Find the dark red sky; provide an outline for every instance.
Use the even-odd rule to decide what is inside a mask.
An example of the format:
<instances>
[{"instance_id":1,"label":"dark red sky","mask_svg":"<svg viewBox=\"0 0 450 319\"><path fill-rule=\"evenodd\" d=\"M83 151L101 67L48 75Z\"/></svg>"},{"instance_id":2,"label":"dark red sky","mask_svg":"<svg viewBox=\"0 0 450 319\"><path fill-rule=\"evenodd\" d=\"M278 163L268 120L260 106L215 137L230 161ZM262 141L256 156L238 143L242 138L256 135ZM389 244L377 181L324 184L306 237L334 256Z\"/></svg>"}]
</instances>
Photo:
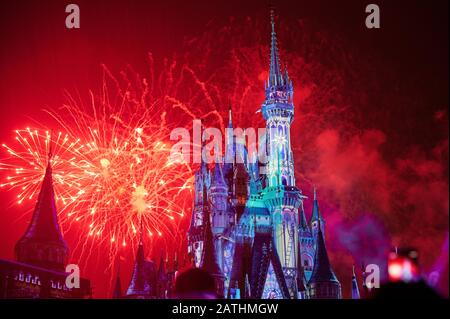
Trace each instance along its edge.
<instances>
[{"instance_id":1,"label":"dark red sky","mask_svg":"<svg viewBox=\"0 0 450 319\"><path fill-rule=\"evenodd\" d=\"M388 235L387 244L413 244L424 250L428 268L439 257L448 226L448 79L448 1L373 1L381 7L381 30L369 30L364 27L366 1L276 1L280 21L280 45L290 60L299 109L293 135L300 150L295 152L298 182L308 195L312 182L321 186L323 199L322 208L330 211L331 237L349 233L367 232L367 219L376 218ZM64 101L63 89L84 94L89 89L98 90L101 84L101 63L105 64L114 72L120 72L128 63L145 76L148 68L147 53L152 52L158 62L164 57L189 55L189 60L200 64L202 46L228 52L235 46L241 48L264 48L268 45L267 4L263 1L108 1L76 1L81 10L81 30L69 30L64 27L66 1L1 1L0 9L0 141L7 142L12 139L12 130L33 124L32 119L46 121L41 109L45 107L56 108ZM26 220L17 218L21 213L8 208L12 195L2 192L0 199L4 204L0 211L0 258L12 258L13 247L26 225ZM347 270L352 261L348 251L359 256L366 246L353 247L350 240L342 240L340 251L347 251L345 255L331 254L342 280L349 281ZM247 25L257 26L234 41L223 34L232 35ZM100 297L107 295L102 280L92 278ZM197 39L201 49L184 44L184 39ZM219 60L203 73L226 66ZM379 228L368 228L376 234L368 236L369 240L380 235ZM249 108L253 111L262 103L258 98ZM344 114L334 111L348 108L352 111ZM418 235L417 224L424 224ZM241 111L242 122L247 115ZM262 86L256 94L261 97ZM255 68L263 68L255 62Z\"/></svg>"}]
</instances>

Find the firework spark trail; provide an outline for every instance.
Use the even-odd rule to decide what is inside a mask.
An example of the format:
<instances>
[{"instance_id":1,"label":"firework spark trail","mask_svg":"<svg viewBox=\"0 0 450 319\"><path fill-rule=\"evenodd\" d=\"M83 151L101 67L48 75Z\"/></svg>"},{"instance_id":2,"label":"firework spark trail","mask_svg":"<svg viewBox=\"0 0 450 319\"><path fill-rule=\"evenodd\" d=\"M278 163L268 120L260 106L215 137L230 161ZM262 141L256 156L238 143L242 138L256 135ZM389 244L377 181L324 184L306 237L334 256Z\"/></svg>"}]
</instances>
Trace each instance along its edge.
<instances>
[{"instance_id":1,"label":"firework spark trail","mask_svg":"<svg viewBox=\"0 0 450 319\"><path fill-rule=\"evenodd\" d=\"M153 124L149 119L149 112L144 112L142 116L137 116L135 112L130 113L125 105L137 101L130 99L130 94L125 94L122 104L117 113L113 114L104 111L101 115L85 121L98 124L96 129L89 126L88 136L93 141L87 144L87 148L80 150L78 155L85 160L80 162L87 164L76 167L92 177L92 181L89 200L90 214L78 216L74 218L85 219L85 224L89 223L88 237L99 237L110 241L111 245L117 247L114 243L125 246L130 242L135 243L141 222L144 229L144 233L150 237L166 234L172 237L176 235L176 229L171 229L171 222L177 217L183 217L186 213L186 203L180 195L183 191L190 191L191 175L191 169L186 165L181 169L178 164L170 162L170 148L164 142L168 135L168 128ZM70 112L79 110L71 104L65 107ZM125 114L134 114L128 119L124 121ZM104 134L98 134L101 128ZM85 123L79 126L85 128ZM109 234L103 237L102 233ZM58 119L61 124L64 122Z\"/></svg>"},{"instance_id":2,"label":"firework spark trail","mask_svg":"<svg viewBox=\"0 0 450 319\"><path fill-rule=\"evenodd\" d=\"M146 82L144 82L141 97L129 91L118 90L119 99L118 106L113 105L105 85L100 99L91 92L91 108L87 111L69 95L67 105L58 111L47 111L66 133L59 132L53 139L50 133L28 129L16 131L17 146L13 147L3 144L10 157L0 164L0 169L9 172L5 183L0 186L18 191L18 203L36 200L45 171L51 146L53 155L51 161L53 168L54 185L61 225L68 230L76 228L82 235L74 250L81 249L80 256L90 257L99 247L109 246L111 262L120 249L129 246L133 247L142 231L144 236L150 240L154 237L166 240L179 236L180 219L187 215L191 205L192 171L188 163L180 163L172 158L169 138L170 130L165 121L165 112L158 118L158 112L144 105L149 94Z\"/></svg>"},{"instance_id":3,"label":"firework spark trail","mask_svg":"<svg viewBox=\"0 0 450 319\"><path fill-rule=\"evenodd\" d=\"M52 163L54 170L53 178L56 190L56 200L60 201L65 205L69 202L74 201L76 197L80 195L82 185L80 181L80 177L70 173L65 165L69 161L75 160L72 152L76 149L79 140L72 140L66 133L63 137L62 131L58 133L50 144L51 134L47 131L44 133L29 128L22 130L16 130L16 140L20 146L20 150L15 150L5 144L1 145L8 152L11 158L17 160L24 165L4 163L0 163L0 170L11 172L12 174L6 177L6 183L0 184L1 188L12 188L20 190L17 196L17 203L21 204L26 200L31 200L36 199L45 171L47 165L50 152L54 153L52 159Z\"/></svg>"}]
</instances>

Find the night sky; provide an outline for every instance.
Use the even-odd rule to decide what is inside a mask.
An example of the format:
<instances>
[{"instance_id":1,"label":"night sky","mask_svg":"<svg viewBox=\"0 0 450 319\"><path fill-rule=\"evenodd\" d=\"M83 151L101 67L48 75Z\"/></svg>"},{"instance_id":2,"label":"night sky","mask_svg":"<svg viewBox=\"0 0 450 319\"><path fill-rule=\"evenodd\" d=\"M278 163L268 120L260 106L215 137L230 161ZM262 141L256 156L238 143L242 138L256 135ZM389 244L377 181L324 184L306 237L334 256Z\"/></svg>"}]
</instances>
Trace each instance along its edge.
<instances>
[{"instance_id":1,"label":"night sky","mask_svg":"<svg viewBox=\"0 0 450 319\"><path fill-rule=\"evenodd\" d=\"M297 183L306 195L311 195L313 184L318 187L320 208L327 223L327 245L334 268L343 286L344 298L349 296L352 263L384 261L384 251L398 245L418 247L424 272L441 271L440 290L448 295L448 1L320 1L276 1L278 37L281 59L286 61L294 84L296 115L291 132L293 143ZM50 124L43 108L57 109L65 100L64 89L86 98L88 90L98 91L102 83L102 63L115 75L129 65L144 78L148 76L148 53L152 52L156 69L162 72L164 57L188 64L202 81L217 89L212 96L215 107L225 118L227 111L227 101L231 100L238 125L263 125L261 114L254 114L263 100L263 82L267 75L270 31L267 1L97 1L76 1L81 10L81 29L69 30L64 27L66 1L1 1L0 9L0 142L8 143L14 138L13 129ZM0 258L13 258L14 245L28 224L32 207L17 207L13 204L14 192L0 192ZM104 272L105 266L95 258L95 262L81 260L86 277L92 280L95 297L108 297L111 273ZM374 2L381 8L381 29L366 29L365 24L365 5ZM211 105L199 101L196 105L195 114L199 116L211 110ZM79 240L79 233L73 229L65 235L71 247ZM132 270L125 265L122 270L122 285L126 287ZM305 203L308 219L311 208L310 201ZM216 125L215 120L204 119L210 125ZM126 260L132 262L131 251ZM0 152L0 160L7 155ZM188 98L181 93L179 99ZM193 88L187 83L186 90Z\"/></svg>"}]
</instances>

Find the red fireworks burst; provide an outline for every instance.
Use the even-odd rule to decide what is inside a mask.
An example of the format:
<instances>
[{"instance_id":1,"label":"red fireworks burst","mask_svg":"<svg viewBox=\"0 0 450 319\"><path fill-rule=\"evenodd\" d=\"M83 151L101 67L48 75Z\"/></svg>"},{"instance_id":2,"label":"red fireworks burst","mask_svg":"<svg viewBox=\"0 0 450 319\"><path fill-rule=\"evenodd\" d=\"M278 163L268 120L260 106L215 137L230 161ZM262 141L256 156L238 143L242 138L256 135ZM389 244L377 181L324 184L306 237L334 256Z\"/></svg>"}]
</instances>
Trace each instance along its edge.
<instances>
[{"instance_id":1,"label":"red fireworks burst","mask_svg":"<svg viewBox=\"0 0 450 319\"><path fill-rule=\"evenodd\" d=\"M89 110L85 110L70 97L68 104L63 106L63 111L48 112L59 124L64 132L52 134L48 131L33 130L29 128L15 131L17 145L13 147L3 144L10 156L0 164L0 169L7 171L6 181L0 186L17 191L17 200L19 204L36 199L49 157L48 152L54 153L51 159L52 164L56 197L60 208L59 213L60 223L68 229L75 227L83 232L85 239L82 243L82 253L88 248L89 255L95 242L97 249L107 243L110 249L110 256L112 261L119 248L135 243L141 233L148 238L164 236L168 239L177 237L179 231L180 219L187 214L191 204L192 172L189 163L184 163L171 156L170 126L164 120L165 113L157 119L156 113L144 96L148 91L144 89L139 100L130 91L120 94L119 106L110 104L106 91L98 100L93 94Z\"/></svg>"}]
</instances>

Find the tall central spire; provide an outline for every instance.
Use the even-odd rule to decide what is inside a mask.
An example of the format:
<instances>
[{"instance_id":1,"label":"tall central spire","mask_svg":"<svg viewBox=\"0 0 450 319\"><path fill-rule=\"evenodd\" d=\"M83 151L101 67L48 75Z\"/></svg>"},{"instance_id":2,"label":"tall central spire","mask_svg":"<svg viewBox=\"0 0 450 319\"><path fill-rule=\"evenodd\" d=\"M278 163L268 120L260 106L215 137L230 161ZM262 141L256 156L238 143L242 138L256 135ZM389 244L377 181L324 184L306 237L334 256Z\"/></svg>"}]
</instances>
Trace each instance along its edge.
<instances>
[{"instance_id":1,"label":"tall central spire","mask_svg":"<svg viewBox=\"0 0 450 319\"><path fill-rule=\"evenodd\" d=\"M230 101L228 110L229 114L229 117L228 128L233 128L232 119L232 108L231 103Z\"/></svg>"},{"instance_id":2,"label":"tall central spire","mask_svg":"<svg viewBox=\"0 0 450 319\"><path fill-rule=\"evenodd\" d=\"M277 40L275 28L275 13L273 7L270 11L271 17L271 26L272 30L271 35L271 49L270 66L269 75L268 86L274 86L283 85L283 81L281 72L280 67L277 44Z\"/></svg>"},{"instance_id":3,"label":"tall central spire","mask_svg":"<svg viewBox=\"0 0 450 319\"><path fill-rule=\"evenodd\" d=\"M271 33L270 56L270 61L268 78L265 84L265 91L266 99L263 104L262 111L264 118L267 120L271 112L277 106L273 103L275 99L278 102L284 103L289 110L289 119L292 123L293 117L293 85L287 73L286 63L284 63L284 73L281 67L277 43L277 35L275 29L275 13L273 9L270 10L271 20Z\"/></svg>"}]
</instances>

